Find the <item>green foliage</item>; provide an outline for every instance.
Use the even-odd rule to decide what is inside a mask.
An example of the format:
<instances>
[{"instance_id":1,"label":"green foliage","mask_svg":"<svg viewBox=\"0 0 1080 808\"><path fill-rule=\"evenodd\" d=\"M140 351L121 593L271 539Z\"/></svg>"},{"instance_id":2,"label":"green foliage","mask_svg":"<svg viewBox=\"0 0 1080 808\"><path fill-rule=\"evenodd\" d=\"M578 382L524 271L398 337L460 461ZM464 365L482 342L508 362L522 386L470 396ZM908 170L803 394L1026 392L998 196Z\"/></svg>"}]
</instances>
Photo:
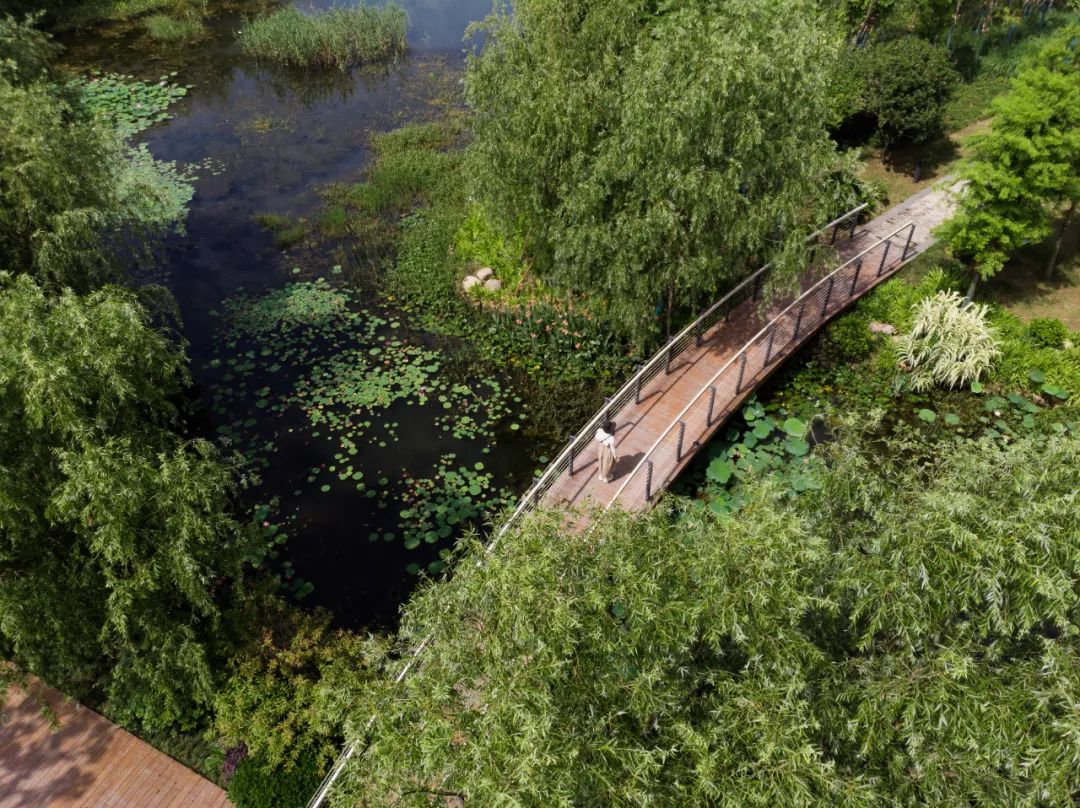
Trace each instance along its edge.
<instances>
[{"instance_id":1,"label":"green foliage","mask_svg":"<svg viewBox=\"0 0 1080 808\"><path fill-rule=\"evenodd\" d=\"M51 63L60 50L50 37L35 27L38 18L32 15L22 19L17 19L9 14L4 14L0 19L0 76L17 85L24 85L34 81L53 77Z\"/></svg>"},{"instance_id":2,"label":"green foliage","mask_svg":"<svg viewBox=\"0 0 1080 808\"><path fill-rule=\"evenodd\" d=\"M134 149L119 142L164 114L163 108L184 92L183 88L135 83L127 90L115 76L58 85L43 80L47 74L28 81L11 75L29 76L29 69L20 69L13 74L0 71L0 105L5 111L5 124L0 130L0 254L6 269L30 274L50 287L88 291L107 280L116 279L133 258L141 257L152 239L181 220L193 192L189 177L181 175L173 164L156 162L145 148ZM9 20L3 29L10 42L22 42L24 63L42 62L52 55L42 40L26 27L11 28Z\"/></svg>"},{"instance_id":3,"label":"green foliage","mask_svg":"<svg viewBox=\"0 0 1080 808\"><path fill-rule=\"evenodd\" d=\"M405 610L400 640L403 655L355 701L353 735L362 743L347 765L334 805L428 805L438 795L472 804L617 805L971 804L978 805L1067 803L1080 785L1071 737L1080 727L1071 705L1080 689L1074 569L1080 561L1080 514L1074 502L1080 482L1080 424L1075 411L1063 415L1059 435L974 442L909 462L916 432L864 443L852 433L833 446L819 476L821 489L787 501L767 479L751 483L738 518L717 519L694 507L673 520L673 503L642 516L611 512L583 535L560 514L542 514L504 537L494 555L470 544L450 580L424 588ZM420 661L400 683L392 679L421 641L427 642Z\"/></svg>"},{"instance_id":4,"label":"green foliage","mask_svg":"<svg viewBox=\"0 0 1080 808\"><path fill-rule=\"evenodd\" d=\"M793 272L801 256L806 224L829 218L836 151L821 125L830 112L827 67L836 57L840 43L811 3L738 1L719 5L526 0L514 4L512 15L498 11L482 25L484 51L470 62L465 88L474 113L470 173L477 198L523 235L537 274L566 294L585 293L602 309L609 325L643 343L665 328L650 314L660 301L694 307L770 259Z\"/></svg>"},{"instance_id":5,"label":"green foliage","mask_svg":"<svg viewBox=\"0 0 1080 808\"><path fill-rule=\"evenodd\" d=\"M191 726L210 699L212 685L207 651L219 618L214 596L239 570L240 559L250 551L251 536L228 515L236 486L231 471L206 441L182 442L171 431L177 417L171 400L188 381L183 353L147 323L146 315L131 293L110 286L81 298L67 291L51 299L26 276L0 275L0 411L0 536L0 612L0 643L18 664L77 695L101 686L114 714L152 729L178 723Z\"/></svg>"},{"instance_id":6,"label":"green foliage","mask_svg":"<svg viewBox=\"0 0 1080 808\"><path fill-rule=\"evenodd\" d=\"M936 136L941 131L945 105L958 81L958 75L945 50L914 36L907 36L870 47L865 54L866 99L867 109L876 116L879 134L887 144L902 140L921 142Z\"/></svg>"},{"instance_id":7,"label":"green foliage","mask_svg":"<svg viewBox=\"0 0 1080 808\"><path fill-rule=\"evenodd\" d=\"M901 368L907 373L904 383L917 393L936 385L954 388L975 382L992 367L994 359L1000 355L995 331L987 322L988 306L964 302L957 292L941 292L916 304L911 331L901 336L895 346Z\"/></svg>"},{"instance_id":8,"label":"green foliage","mask_svg":"<svg viewBox=\"0 0 1080 808\"><path fill-rule=\"evenodd\" d=\"M1051 231L1052 224L1062 207L1080 202L1080 60L1075 52L1080 38L1080 26L1073 26L1060 31L1039 54L1012 82L1010 91L995 102L991 133L973 139L973 155L959 171L966 184L960 193L958 214L939 228L941 237L959 257L970 263L983 279L996 274L1015 250L1028 243L1042 241Z\"/></svg>"},{"instance_id":9,"label":"green foliage","mask_svg":"<svg viewBox=\"0 0 1080 808\"><path fill-rule=\"evenodd\" d=\"M205 28L200 20L182 19L163 14L157 14L149 17L143 23L148 35L154 39L169 42L190 40L200 35Z\"/></svg>"},{"instance_id":10,"label":"green foliage","mask_svg":"<svg viewBox=\"0 0 1080 808\"><path fill-rule=\"evenodd\" d=\"M241 761L228 785L228 798L235 808L304 808L321 782L324 768L314 754L303 754L290 768L276 768L265 766L256 757L246 757Z\"/></svg>"},{"instance_id":11,"label":"green foliage","mask_svg":"<svg viewBox=\"0 0 1080 808\"><path fill-rule=\"evenodd\" d=\"M869 329L870 318L860 313L852 313L839 318L828 325L821 339L820 346L826 356L834 361L856 361L866 358L872 352L875 341Z\"/></svg>"},{"instance_id":12,"label":"green foliage","mask_svg":"<svg viewBox=\"0 0 1080 808\"><path fill-rule=\"evenodd\" d=\"M1060 320L1053 318L1035 318L1028 323L1027 330L1029 338L1039 347L1052 348L1062 348L1069 335L1068 329Z\"/></svg>"},{"instance_id":13,"label":"green foliage","mask_svg":"<svg viewBox=\"0 0 1080 808\"><path fill-rule=\"evenodd\" d=\"M135 80L133 76L108 73L94 73L86 77L78 77L69 81L68 86L80 96L82 105L91 117L106 124L113 129L124 139L129 139L153 125L173 118L168 111L169 107L187 95L190 86L176 85L169 80L175 77L176 72L162 77L156 82L144 82Z\"/></svg>"},{"instance_id":14,"label":"green foliage","mask_svg":"<svg viewBox=\"0 0 1080 808\"><path fill-rule=\"evenodd\" d=\"M368 658L378 653L378 643L347 632L331 629L329 615L323 612L307 613L289 607L270 597L253 604L241 624L257 628L230 660L226 680L215 695L213 736L225 748L244 745L264 769L322 768L332 759L341 742L344 717L341 706L349 703L349 694L363 685Z\"/></svg>"},{"instance_id":15,"label":"green foliage","mask_svg":"<svg viewBox=\"0 0 1080 808\"><path fill-rule=\"evenodd\" d=\"M301 67L336 67L343 70L360 62L391 61L404 52L406 45L407 13L394 2L378 7L336 7L313 13L303 13L290 6L247 23L237 36L244 52L256 57Z\"/></svg>"}]
</instances>

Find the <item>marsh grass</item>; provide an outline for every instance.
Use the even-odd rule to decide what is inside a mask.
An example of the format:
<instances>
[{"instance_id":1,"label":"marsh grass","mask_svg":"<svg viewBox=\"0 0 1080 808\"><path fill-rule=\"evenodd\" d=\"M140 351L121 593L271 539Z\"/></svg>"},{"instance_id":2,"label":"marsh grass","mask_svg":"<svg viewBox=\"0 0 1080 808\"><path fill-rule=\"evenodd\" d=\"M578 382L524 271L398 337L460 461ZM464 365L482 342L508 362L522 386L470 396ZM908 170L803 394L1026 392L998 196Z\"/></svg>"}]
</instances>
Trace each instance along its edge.
<instances>
[{"instance_id":1,"label":"marsh grass","mask_svg":"<svg viewBox=\"0 0 1080 808\"><path fill-rule=\"evenodd\" d=\"M201 34L204 30L202 22L197 19L179 19L163 14L156 14L146 18L143 24L148 35L155 40L166 41L180 41L193 39Z\"/></svg>"},{"instance_id":2,"label":"marsh grass","mask_svg":"<svg viewBox=\"0 0 1080 808\"><path fill-rule=\"evenodd\" d=\"M345 69L358 63L393 60L406 49L407 14L399 5L389 3L380 7L334 8L308 15L290 7L247 23L238 36L242 49L250 55L294 66Z\"/></svg>"}]
</instances>

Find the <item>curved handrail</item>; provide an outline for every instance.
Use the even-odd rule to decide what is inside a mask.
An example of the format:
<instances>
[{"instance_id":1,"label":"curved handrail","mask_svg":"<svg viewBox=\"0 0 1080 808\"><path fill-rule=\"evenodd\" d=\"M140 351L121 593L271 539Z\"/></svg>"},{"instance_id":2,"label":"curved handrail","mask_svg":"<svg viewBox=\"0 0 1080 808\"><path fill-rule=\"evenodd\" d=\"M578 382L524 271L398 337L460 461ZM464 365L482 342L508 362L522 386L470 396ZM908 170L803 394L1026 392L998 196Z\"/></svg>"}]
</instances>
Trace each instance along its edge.
<instances>
[{"instance_id":1,"label":"curved handrail","mask_svg":"<svg viewBox=\"0 0 1080 808\"><path fill-rule=\"evenodd\" d=\"M591 443L591 433L610 416L615 406L619 412L630 401L631 393L635 393L685 351L693 341L711 327L705 325L727 307L734 308L731 303L752 288L757 289L772 264L765 264L729 291L671 339L623 385L568 443L519 501L514 510L485 545L485 554L491 554L499 540L525 512L534 508L559 475L571 468L578 443ZM347 746L308 803L308 808L320 808L357 747L355 741ZM864 202L806 237L806 243L811 244L817 239L831 231L830 243L834 243L841 228L849 227L849 236L853 238L859 215L869 206ZM403 680L428 644L430 636L421 642L395 678L395 683ZM375 716L371 716L364 731L369 732L374 724Z\"/></svg>"},{"instance_id":2,"label":"curved handrail","mask_svg":"<svg viewBox=\"0 0 1080 808\"><path fill-rule=\"evenodd\" d=\"M730 290L672 338L643 365L636 372L570 440L521 498L513 511L496 532L491 547L513 526L524 513L536 507L542 497L565 471L573 473L573 462L576 455L591 443L593 432L605 421L622 411L632 399L637 402L641 388L659 374L661 368L666 368L707 331L725 314L734 307L732 301L742 302L742 295L754 288L756 296L772 264L765 264ZM831 231L830 244L835 242L839 231L845 227L849 230L849 237L853 238L859 217L866 209L869 203L863 203L808 235L805 243L810 244Z\"/></svg>"},{"instance_id":3,"label":"curved handrail","mask_svg":"<svg viewBox=\"0 0 1080 808\"><path fill-rule=\"evenodd\" d=\"M628 486L647 465L658 448L683 420L694 405L706 397L717 381L737 360L748 355L749 350L765 337L799 304L803 304L817 292L821 286L857 263L860 267L863 258L904 231L910 229L911 233L900 257L900 264L906 259L916 224L911 220L877 241L872 245L846 261L803 292L776 315L727 360L715 374L710 378L656 439L635 467L626 477L604 509L609 510L620 498ZM827 319L823 311L823 318Z\"/></svg>"}]
</instances>

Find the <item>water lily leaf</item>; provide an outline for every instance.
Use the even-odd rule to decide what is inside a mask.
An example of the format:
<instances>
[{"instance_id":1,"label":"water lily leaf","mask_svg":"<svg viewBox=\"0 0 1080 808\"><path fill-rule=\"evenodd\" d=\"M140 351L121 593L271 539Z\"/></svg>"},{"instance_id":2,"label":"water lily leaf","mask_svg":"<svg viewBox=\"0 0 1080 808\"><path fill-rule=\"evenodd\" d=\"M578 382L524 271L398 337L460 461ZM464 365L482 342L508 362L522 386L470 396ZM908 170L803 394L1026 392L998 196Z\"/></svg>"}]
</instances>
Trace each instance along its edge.
<instances>
[{"instance_id":1,"label":"water lily leaf","mask_svg":"<svg viewBox=\"0 0 1080 808\"><path fill-rule=\"evenodd\" d=\"M730 460L722 458L716 458L709 465L706 472L708 479L722 485L727 483L730 479L734 470L734 466Z\"/></svg>"},{"instance_id":2,"label":"water lily leaf","mask_svg":"<svg viewBox=\"0 0 1080 808\"><path fill-rule=\"evenodd\" d=\"M805 440L801 438L791 438L786 441L784 446L787 452L797 457L805 456L809 451L809 443Z\"/></svg>"},{"instance_id":3,"label":"water lily leaf","mask_svg":"<svg viewBox=\"0 0 1080 808\"><path fill-rule=\"evenodd\" d=\"M925 422L932 423L936 421L937 416L935 412L931 410L923 408L917 412L918 417Z\"/></svg>"},{"instance_id":4,"label":"water lily leaf","mask_svg":"<svg viewBox=\"0 0 1080 808\"><path fill-rule=\"evenodd\" d=\"M807 432L807 427L805 423L799 419L795 418L788 418L783 425L783 430L790 436L800 438L804 437Z\"/></svg>"},{"instance_id":5,"label":"water lily leaf","mask_svg":"<svg viewBox=\"0 0 1080 808\"><path fill-rule=\"evenodd\" d=\"M951 412L944 415L944 421L947 425L952 426L959 425L961 421L960 417L956 414Z\"/></svg>"}]
</instances>

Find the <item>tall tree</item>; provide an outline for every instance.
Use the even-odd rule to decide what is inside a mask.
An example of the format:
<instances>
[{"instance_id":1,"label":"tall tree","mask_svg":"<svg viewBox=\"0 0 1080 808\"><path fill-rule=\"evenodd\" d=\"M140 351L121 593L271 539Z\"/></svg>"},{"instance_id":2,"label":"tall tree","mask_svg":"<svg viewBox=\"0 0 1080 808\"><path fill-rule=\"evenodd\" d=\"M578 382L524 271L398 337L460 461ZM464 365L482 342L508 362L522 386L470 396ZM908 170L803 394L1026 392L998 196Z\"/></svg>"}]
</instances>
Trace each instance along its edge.
<instances>
[{"instance_id":1,"label":"tall tree","mask_svg":"<svg viewBox=\"0 0 1080 808\"><path fill-rule=\"evenodd\" d=\"M1030 434L1009 445L989 441L922 443L918 432L898 429L883 456L880 432L869 442L841 434L818 478L821 486L793 503L760 479L737 516L719 520L702 507L676 518L665 508L638 517L610 511L585 535L567 526L564 514L545 514L503 538L496 554L472 546L450 580L428 586L405 609L400 640L404 658L391 659L383 679L359 691L352 707L357 750L348 761L334 804L367 806L488 805L1070 805L1080 786L1080 752L1073 740L1080 731L1080 623L1076 566L1080 561L1080 427L1074 410L1046 420L1073 422L1051 438Z\"/></svg>"},{"instance_id":2,"label":"tall tree","mask_svg":"<svg viewBox=\"0 0 1080 808\"><path fill-rule=\"evenodd\" d=\"M822 125L829 116L830 65L840 48L840 36L811 3L750 0L684 4L644 0L522 0L510 12L498 11L483 24L484 50L470 61L465 87L474 114L473 172L477 194L524 232L539 273L565 290L586 292L606 300L613 324L641 339L661 327L653 309L700 303L769 259L794 271L808 223L837 212L818 205L837 165L836 152Z\"/></svg>"},{"instance_id":3,"label":"tall tree","mask_svg":"<svg viewBox=\"0 0 1080 808\"><path fill-rule=\"evenodd\" d=\"M219 618L214 593L239 573L241 560L251 549L249 534L230 514L236 479L209 443L180 441L174 434L176 412L171 400L187 380L186 361L180 350L150 325L132 293L110 286L82 298L68 291L51 298L28 277L0 273L0 564L0 655L76 694L105 693L118 714L155 726L194 721L213 694L207 653Z\"/></svg>"},{"instance_id":4,"label":"tall tree","mask_svg":"<svg viewBox=\"0 0 1080 808\"><path fill-rule=\"evenodd\" d=\"M1053 270L1062 238L1080 199L1080 25L1063 28L1035 61L1022 70L1012 82L1009 92L995 101L991 132L974 140L972 157L961 167L960 176L967 182L960 194L958 214L941 227L941 235L957 256L969 262L973 269L972 292L978 278L985 279L997 273L1017 248L1043 239L1052 233L1055 220L1062 217L1048 270Z\"/></svg>"}]
</instances>

